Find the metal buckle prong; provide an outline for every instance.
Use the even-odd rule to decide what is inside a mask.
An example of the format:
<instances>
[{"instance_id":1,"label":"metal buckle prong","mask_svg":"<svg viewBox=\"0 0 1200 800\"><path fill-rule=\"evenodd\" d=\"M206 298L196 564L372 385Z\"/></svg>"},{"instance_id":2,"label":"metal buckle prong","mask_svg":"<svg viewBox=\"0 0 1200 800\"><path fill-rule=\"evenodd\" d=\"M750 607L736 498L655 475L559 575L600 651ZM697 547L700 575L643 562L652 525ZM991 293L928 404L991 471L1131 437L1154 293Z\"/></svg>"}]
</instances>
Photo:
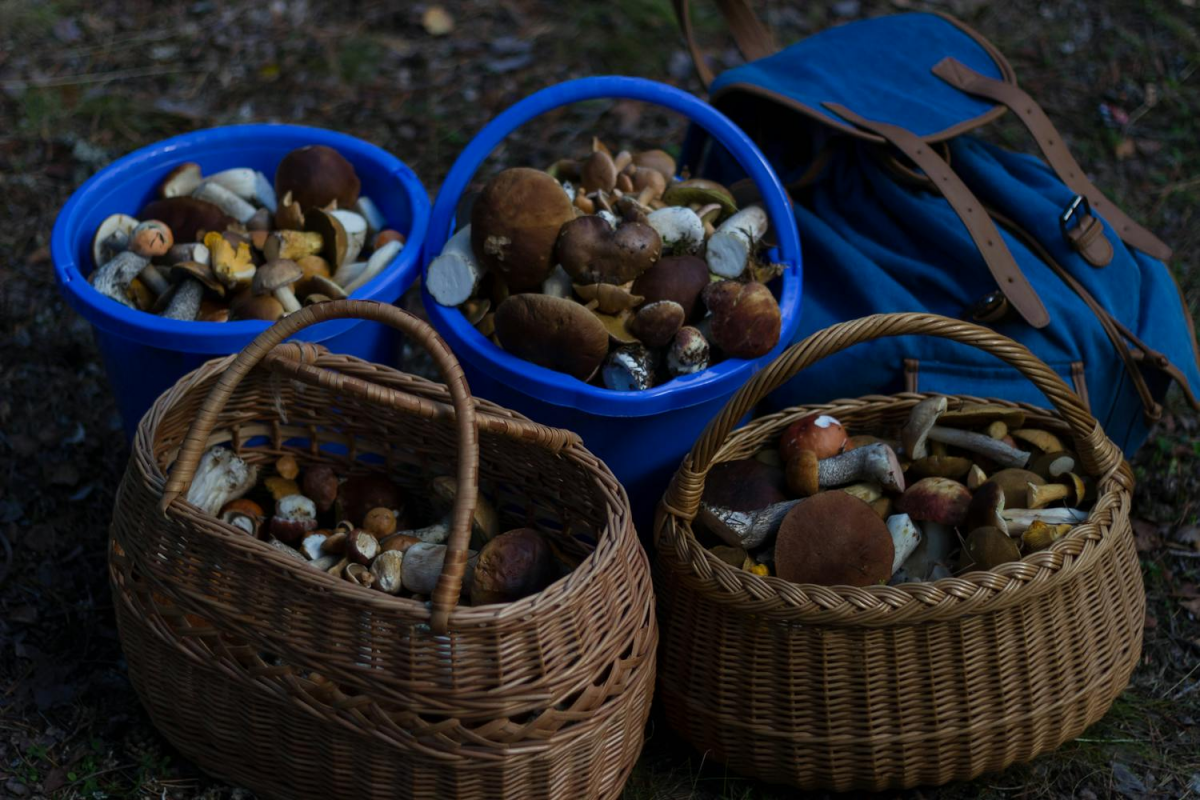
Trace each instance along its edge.
<instances>
[{"instance_id":1,"label":"metal buckle prong","mask_svg":"<svg viewBox=\"0 0 1200 800\"><path fill-rule=\"evenodd\" d=\"M1072 217L1077 216L1081 205L1083 208L1083 215L1079 221L1091 216L1091 211L1090 204L1086 197L1082 195L1076 195L1071 202L1062 213L1059 218L1060 229L1065 236L1069 228Z\"/></svg>"}]
</instances>

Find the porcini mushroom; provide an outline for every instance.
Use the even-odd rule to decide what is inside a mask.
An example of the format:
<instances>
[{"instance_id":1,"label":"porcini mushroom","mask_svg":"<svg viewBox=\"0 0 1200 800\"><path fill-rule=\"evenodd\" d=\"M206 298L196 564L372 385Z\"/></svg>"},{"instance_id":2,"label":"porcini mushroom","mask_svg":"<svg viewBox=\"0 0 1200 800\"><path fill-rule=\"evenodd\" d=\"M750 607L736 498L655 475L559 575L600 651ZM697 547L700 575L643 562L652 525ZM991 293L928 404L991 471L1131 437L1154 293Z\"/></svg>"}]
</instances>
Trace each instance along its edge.
<instances>
[{"instance_id":1,"label":"porcini mushroom","mask_svg":"<svg viewBox=\"0 0 1200 800\"><path fill-rule=\"evenodd\" d=\"M696 253L705 243L705 230L703 222L697 214L688 207L670 206L654 211L647 216L646 223L656 231L662 240L662 252L675 255Z\"/></svg>"},{"instance_id":2,"label":"porcini mushroom","mask_svg":"<svg viewBox=\"0 0 1200 800\"><path fill-rule=\"evenodd\" d=\"M405 589L416 594L431 595L436 587L441 574L446 553L448 549L446 545L422 542L405 549L402 564L402 582ZM469 592L478 555L475 551L469 551L466 567L463 578L463 590Z\"/></svg>"},{"instance_id":3,"label":"porcini mushroom","mask_svg":"<svg viewBox=\"0 0 1200 800\"><path fill-rule=\"evenodd\" d=\"M560 229L575 216L572 204L557 181L546 172L526 168L505 169L489 180L474 203L471 213L471 242L474 253L484 267L501 275L514 291L530 290L541 284L552 268L555 248Z\"/></svg>"},{"instance_id":4,"label":"porcini mushroom","mask_svg":"<svg viewBox=\"0 0 1200 800\"><path fill-rule=\"evenodd\" d=\"M643 297L646 303L668 300L678 303L684 309L686 321L693 321L696 317L701 293L710 282L708 267L702 258L691 255L663 256L652 266L636 278L631 288L632 293Z\"/></svg>"},{"instance_id":5,"label":"porcini mushroom","mask_svg":"<svg viewBox=\"0 0 1200 800\"><path fill-rule=\"evenodd\" d=\"M378 508L386 508L395 511L398 517L403 516L406 507L404 495L400 487L384 475L373 473L351 476L338 485L329 480L332 475L332 470L329 477L321 473L313 477L313 483L320 486L322 501L327 497L332 483L336 493L336 519L347 520L354 526L362 526L369 511ZM315 466L307 469L304 479L307 487L311 472L319 468Z\"/></svg>"},{"instance_id":6,"label":"porcini mushroom","mask_svg":"<svg viewBox=\"0 0 1200 800\"><path fill-rule=\"evenodd\" d=\"M484 271L474 254L471 244L471 225L460 229L449 239L439 255L428 264L425 276L425 286L436 301L444 306L457 306L465 302L475 294Z\"/></svg>"},{"instance_id":7,"label":"porcini mushroom","mask_svg":"<svg viewBox=\"0 0 1200 800\"><path fill-rule=\"evenodd\" d=\"M685 321L685 313L680 305L670 300L663 300L643 305L634 315L629 324L629 330L647 346L655 348L667 345L675 336Z\"/></svg>"},{"instance_id":8,"label":"porcini mushroom","mask_svg":"<svg viewBox=\"0 0 1200 800\"><path fill-rule=\"evenodd\" d=\"M891 573L895 574L920 544L922 537L920 529L916 526L908 514L898 514L887 517L886 524L893 543L894 555Z\"/></svg>"},{"instance_id":9,"label":"porcini mushroom","mask_svg":"<svg viewBox=\"0 0 1200 800\"><path fill-rule=\"evenodd\" d=\"M332 212L328 212L318 208L312 208L305 215L305 231L319 235L321 243L320 255L335 269L345 263L354 259L349 256L349 237L340 219Z\"/></svg>"},{"instance_id":10,"label":"porcini mushroom","mask_svg":"<svg viewBox=\"0 0 1200 800\"><path fill-rule=\"evenodd\" d=\"M780 578L793 582L826 585L868 586L883 583L892 575L895 551L888 525L864 502L843 492L825 492L800 502L790 510L780 525L774 554L776 573Z\"/></svg>"},{"instance_id":11,"label":"porcini mushroom","mask_svg":"<svg viewBox=\"0 0 1200 800\"><path fill-rule=\"evenodd\" d=\"M662 242L658 233L648 225L636 222L624 222L614 229L605 220L589 214L572 220L562 226L555 249L557 260L576 283L585 284L605 283L624 284L633 280L650 268L661 254Z\"/></svg>"},{"instance_id":12,"label":"porcini mushroom","mask_svg":"<svg viewBox=\"0 0 1200 800\"><path fill-rule=\"evenodd\" d=\"M749 550L757 548L777 533L781 523L790 510L801 501L797 500L786 500L766 507L747 511L739 511L702 502L698 516L699 523L727 544Z\"/></svg>"},{"instance_id":13,"label":"porcini mushroom","mask_svg":"<svg viewBox=\"0 0 1200 800\"><path fill-rule=\"evenodd\" d=\"M212 447L204 453L198 465L186 498L188 502L213 517L230 501L242 497L254 487L258 472L257 467L246 462L231 450L223 447Z\"/></svg>"},{"instance_id":14,"label":"porcini mushroom","mask_svg":"<svg viewBox=\"0 0 1200 800\"><path fill-rule=\"evenodd\" d=\"M203 177L200 166L193 162L185 162L173 168L160 185L159 191L160 197L167 198L191 195L194 190L198 187Z\"/></svg>"},{"instance_id":15,"label":"porcini mushroom","mask_svg":"<svg viewBox=\"0 0 1200 800\"><path fill-rule=\"evenodd\" d=\"M374 588L391 595L398 595L403 588L403 565L404 553L393 550L381 552L370 564L370 572L375 577Z\"/></svg>"},{"instance_id":16,"label":"porcini mushroom","mask_svg":"<svg viewBox=\"0 0 1200 800\"><path fill-rule=\"evenodd\" d=\"M707 263L711 272L723 278L736 278L741 275L752 258L759 242L767 230L768 220L766 213L759 205L746 207L724 221L708 240L705 252Z\"/></svg>"},{"instance_id":17,"label":"porcini mushroom","mask_svg":"<svg viewBox=\"0 0 1200 800\"><path fill-rule=\"evenodd\" d=\"M709 343L696 327L684 326L677 333L667 351L666 361L668 373L674 377L700 372L708 368L710 355Z\"/></svg>"},{"instance_id":18,"label":"porcini mushroom","mask_svg":"<svg viewBox=\"0 0 1200 800\"><path fill-rule=\"evenodd\" d=\"M280 498L276 503L275 515L270 519L270 534L285 543L292 544L301 541L303 537L317 527L315 504L308 498L298 494L293 494Z\"/></svg>"},{"instance_id":19,"label":"porcini mushroom","mask_svg":"<svg viewBox=\"0 0 1200 800\"><path fill-rule=\"evenodd\" d=\"M263 510L259 504L245 497L241 497L227 502L220 508L219 517L222 521L246 532L253 536L257 536L259 528L265 516Z\"/></svg>"},{"instance_id":20,"label":"porcini mushroom","mask_svg":"<svg viewBox=\"0 0 1200 800\"><path fill-rule=\"evenodd\" d=\"M254 215L257 210L255 206L224 187L209 180L205 180L200 183L192 193L194 198L214 205L226 214L242 224L247 223Z\"/></svg>"},{"instance_id":21,"label":"porcini mushroom","mask_svg":"<svg viewBox=\"0 0 1200 800\"><path fill-rule=\"evenodd\" d=\"M654 361L651 352L641 343L633 343L616 348L605 358L601 371L603 384L606 388L616 391L641 391L653 387L655 383Z\"/></svg>"},{"instance_id":22,"label":"porcini mushroom","mask_svg":"<svg viewBox=\"0 0 1200 800\"><path fill-rule=\"evenodd\" d=\"M293 261L285 259L277 259L266 263L256 270L251 290L258 295L273 294L283 307L285 315L299 311L301 307L292 289L292 285L303 277L303 270Z\"/></svg>"},{"instance_id":23,"label":"porcini mushroom","mask_svg":"<svg viewBox=\"0 0 1200 800\"><path fill-rule=\"evenodd\" d=\"M325 208L335 201L338 208L353 208L359 196L360 182L353 167L342 155L332 148L322 145L311 145L292 150L282 160L275 172L275 192L280 198L290 193L297 204L306 211L313 208Z\"/></svg>"},{"instance_id":24,"label":"porcini mushroom","mask_svg":"<svg viewBox=\"0 0 1200 800\"><path fill-rule=\"evenodd\" d=\"M840 454L848 448L848 436L842 424L834 417L829 415L814 413L806 416L789 425L780 437L780 454L786 464L802 450L812 451L818 459L824 459Z\"/></svg>"},{"instance_id":25,"label":"porcini mushroom","mask_svg":"<svg viewBox=\"0 0 1200 800\"><path fill-rule=\"evenodd\" d=\"M471 605L480 605L512 602L542 590L553 580L553 564L551 550L540 533L533 528L520 528L503 533L488 542L479 552L469 593Z\"/></svg>"},{"instance_id":26,"label":"porcini mushroom","mask_svg":"<svg viewBox=\"0 0 1200 800\"><path fill-rule=\"evenodd\" d=\"M180 283L162 315L166 318L180 320L196 320L204 290L207 289L222 297L226 289L216 278L209 266L193 261L186 261L171 266L171 277Z\"/></svg>"},{"instance_id":27,"label":"porcini mushroom","mask_svg":"<svg viewBox=\"0 0 1200 800\"><path fill-rule=\"evenodd\" d=\"M147 204L142 210L141 215L142 219L157 219L169 227L176 242L189 242L196 241L199 232L223 231L235 220L212 203L190 196L180 196L155 200Z\"/></svg>"},{"instance_id":28,"label":"porcini mushroom","mask_svg":"<svg viewBox=\"0 0 1200 800\"><path fill-rule=\"evenodd\" d=\"M822 487L839 486L862 481L871 481L890 491L905 492L905 482L902 469L893 450L885 444L880 443L858 448L824 459L817 459L814 451L800 450L787 464L788 487L794 492L803 496L815 495Z\"/></svg>"},{"instance_id":29,"label":"porcini mushroom","mask_svg":"<svg viewBox=\"0 0 1200 800\"><path fill-rule=\"evenodd\" d=\"M585 303L586 307L606 315L617 315L630 310L643 303L645 298L630 291L626 286L604 283L595 284L569 284L573 290ZM560 264L555 270L562 269ZM567 275L568 282L571 276ZM569 297L569 294L561 296ZM566 275L565 269L562 274Z\"/></svg>"},{"instance_id":30,"label":"porcini mushroom","mask_svg":"<svg viewBox=\"0 0 1200 800\"><path fill-rule=\"evenodd\" d=\"M137 219L128 215L118 213L106 217L97 228L92 241L92 250L93 266L97 267L109 261L122 251L128 249L131 235L139 223Z\"/></svg>"},{"instance_id":31,"label":"porcini mushroom","mask_svg":"<svg viewBox=\"0 0 1200 800\"><path fill-rule=\"evenodd\" d=\"M914 406L902 431L902 436L906 453L914 460L923 458L927 455L926 442L930 440L958 447L982 455L1004 467L1022 467L1028 462L1030 454L1011 447L1003 442L986 435L937 425L938 418L947 411L948 401L945 396L936 396L922 401Z\"/></svg>"},{"instance_id":32,"label":"porcini mushroom","mask_svg":"<svg viewBox=\"0 0 1200 800\"><path fill-rule=\"evenodd\" d=\"M781 313L775 297L765 285L755 282L744 283L730 280L710 284L701 295L711 315L711 342L732 358L756 358L769 352L779 341L781 326Z\"/></svg>"},{"instance_id":33,"label":"porcini mushroom","mask_svg":"<svg viewBox=\"0 0 1200 800\"><path fill-rule=\"evenodd\" d=\"M973 567L982 570L990 570L1004 563L1020 560L1020 552L1016 541L996 527L982 527L971 531L965 540L960 558L960 570L967 570Z\"/></svg>"},{"instance_id":34,"label":"porcini mushroom","mask_svg":"<svg viewBox=\"0 0 1200 800\"><path fill-rule=\"evenodd\" d=\"M910 515L915 520L923 520L950 526L961 525L966 520L968 509L972 499L970 491L962 484L946 478L923 478L907 488L897 504L899 510Z\"/></svg>"},{"instance_id":35,"label":"porcini mushroom","mask_svg":"<svg viewBox=\"0 0 1200 800\"><path fill-rule=\"evenodd\" d=\"M130 296L130 284L150 263L149 259L127 250L118 254L112 259L95 270L88 277L89 282L99 293L133 309L135 305Z\"/></svg>"},{"instance_id":36,"label":"porcini mushroom","mask_svg":"<svg viewBox=\"0 0 1200 800\"><path fill-rule=\"evenodd\" d=\"M533 294L513 294L503 301L495 311L495 332L503 348L518 357L547 368L567 373L583 381L590 380L608 353L609 334L602 323L588 310L571 300Z\"/></svg>"}]
</instances>

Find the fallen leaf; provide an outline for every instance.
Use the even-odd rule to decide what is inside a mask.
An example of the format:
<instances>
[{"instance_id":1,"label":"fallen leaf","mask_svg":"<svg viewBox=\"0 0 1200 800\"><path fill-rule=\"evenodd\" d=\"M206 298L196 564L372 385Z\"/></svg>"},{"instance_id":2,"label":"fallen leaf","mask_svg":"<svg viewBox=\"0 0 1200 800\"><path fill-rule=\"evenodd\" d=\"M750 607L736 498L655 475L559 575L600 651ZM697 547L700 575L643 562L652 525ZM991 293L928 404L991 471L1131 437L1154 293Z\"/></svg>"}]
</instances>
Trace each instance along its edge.
<instances>
[{"instance_id":1,"label":"fallen leaf","mask_svg":"<svg viewBox=\"0 0 1200 800\"><path fill-rule=\"evenodd\" d=\"M1112 762L1114 788L1120 793L1126 796L1139 798L1144 797L1147 791L1145 784L1142 779L1130 771L1128 767L1119 762Z\"/></svg>"},{"instance_id":2,"label":"fallen leaf","mask_svg":"<svg viewBox=\"0 0 1200 800\"><path fill-rule=\"evenodd\" d=\"M428 8L422 15L422 25L428 34L434 36L444 36L453 31L455 24L453 17L441 6L435 5Z\"/></svg>"},{"instance_id":3,"label":"fallen leaf","mask_svg":"<svg viewBox=\"0 0 1200 800\"><path fill-rule=\"evenodd\" d=\"M1189 546L1196 551L1200 551L1200 525L1188 525L1177 530L1174 535L1174 539L1180 543Z\"/></svg>"},{"instance_id":4,"label":"fallen leaf","mask_svg":"<svg viewBox=\"0 0 1200 800\"><path fill-rule=\"evenodd\" d=\"M1134 519L1132 525L1134 531L1136 548L1139 553L1143 553L1152 552L1160 546L1161 542L1158 533L1158 527L1152 523L1144 520Z\"/></svg>"},{"instance_id":5,"label":"fallen leaf","mask_svg":"<svg viewBox=\"0 0 1200 800\"><path fill-rule=\"evenodd\" d=\"M1114 146L1114 154L1118 160L1126 160L1136 155L1137 149L1133 140L1128 138L1124 138Z\"/></svg>"}]
</instances>

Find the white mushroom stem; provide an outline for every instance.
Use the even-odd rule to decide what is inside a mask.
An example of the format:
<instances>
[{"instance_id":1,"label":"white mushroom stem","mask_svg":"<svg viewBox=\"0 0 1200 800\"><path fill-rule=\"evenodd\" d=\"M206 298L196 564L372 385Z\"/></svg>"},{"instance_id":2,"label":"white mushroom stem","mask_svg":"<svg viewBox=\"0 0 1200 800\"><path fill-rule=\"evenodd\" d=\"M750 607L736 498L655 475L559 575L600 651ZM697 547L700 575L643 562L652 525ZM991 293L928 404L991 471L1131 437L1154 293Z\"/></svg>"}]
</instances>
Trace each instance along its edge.
<instances>
[{"instance_id":1,"label":"white mushroom stem","mask_svg":"<svg viewBox=\"0 0 1200 800\"><path fill-rule=\"evenodd\" d=\"M429 292L438 303L444 306L457 306L469 300L475 293L484 274L484 270L475 257L471 244L471 226L467 225L457 231L446 244L439 255L431 261L426 271L425 284ZM568 276L567 293L563 297L569 296L570 282Z\"/></svg>"},{"instance_id":2,"label":"white mushroom stem","mask_svg":"<svg viewBox=\"0 0 1200 800\"><path fill-rule=\"evenodd\" d=\"M921 581L928 579L935 567L947 560L957 543L957 538L948 526L924 520L921 524L921 539L917 546L903 563L902 568L910 579Z\"/></svg>"},{"instance_id":3,"label":"white mushroom stem","mask_svg":"<svg viewBox=\"0 0 1200 800\"><path fill-rule=\"evenodd\" d=\"M364 269L356 278L343 286L347 294L351 294L379 274L400 252L403 246L399 241L391 241L378 249L370 256Z\"/></svg>"},{"instance_id":4,"label":"white mushroom stem","mask_svg":"<svg viewBox=\"0 0 1200 800\"><path fill-rule=\"evenodd\" d=\"M253 199L261 206L266 208L272 215L276 213L277 209L277 200L273 184L261 171L255 171L255 187Z\"/></svg>"},{"instance_id":5,"label":"white mushroom stem","mask_svg":"<svg viewBox=\"0 0 1200 800\"><path fill-rule=\"evenodd\" d=\"M767 230L768 220L766 213L760 206L749 206L728 218L708 240L706 251L706 259L711 272L725 278L736 278L742 274L757 245Z\"/></svg>"},{"instance_id":6,"label":"white mushroom stem","mask_svg":"<svg viewBox=\"0 0 1200 800\"><path fill-rule=\"evenodd\" d=\"M907 514L891 515L887 520L888 531L891 535L894 547L894 558L892 568L893 575L897 572L921 542L922 537L920 529L916 526Z\"/></svg>"},{"instance_id":7,"label":"white mushroom stem","mask_svg":"<svg viewBox=\"0 0 1200 800\"><path fill-rule=\"evenodd\" d=\"M111 260L102 265L89 276L89 281L96 290L108 297L132 309L135 305L128 295L129 284L151 263L149 259L135 254L130 251L123 251Z\"/></svg>"},{"instance_id":8,"label":"white mushroom stem","mask_svg":"<svg viewBox=\"0 0 1200 800\"><path fill-rule=\"evenodd\" d=\"M232 168L207 176L204 180L218 185L245 200L249 201L255 199L256 179L255 169L247 168Z\"/></svg>"},{"instance_id":9,"label":"white mushroom stem","mask_svg":"<svg viewBox=\"0 0 1200 800\"><path fill-rule=\"evenodd\" d=\"M364 195L360 195L355 205L355 209L366 221L368 228L371 233L377 233L383 230L388 226L385 218L376 205L370 198Z\"/></svg>"},{"instance_id":10,"label":"white mushroom stem","mask_svg":"<svg viewBox=\"0 0 1200 800\"><path fill-rule=\"evenodd\" d=\"M258 471L256 466L248 464L231 450L223 447L212 447L202 456L186 498L188 502L215 517L225 504L246 494L255 485Z\"/></svg>"},{"instance_id":11,"label":"white mushroom stem","mask_svg":"<svg viewBox=\"0 0 1200 800\"><path fill-rule=\"evenodd\" d=\"M337 268L332 277L333 281L343 288L356 279L364 271L367 266L367 261L362 261L354 262L344 261L342 265Z\"/></svg>"},{"instance_id":12,"label":"white mushroom stem","mask_svg":"<svg viewBox=\"0 0 1200 800\"><path fill-rule=\"evenodd\" d=\"M670 206L651 212L646 219L647 223L659 233L662 243L664 253L695 253L704 244L705 232L703 221L694 211L684 206Z\"/></svg>"},{"instance_id":13,"label":"white mushroom stem","mask_svg":"<svg viewBox=\"0 0 1200 800\"><path fill-rule=\"evenodd\" d=\"M961 448L987 457L1001 466L1012 468L1023 468L1030 458L1030 453L1011 447L1000 440L994 439L987 435L959 429L940 426L933 426L928 433L928 439Z\"/></svg>"},{"instance_id":14,"label":"white mushroom stem","mask_svg":"<svg viewBox=\"0 0 1200 800\"><path fill-rule=\"evenodd\" d=\"M155 265L148 264L137 276L156 296L161 296L170 288L170 284Z\"/></svg>"},{"instance_id":15,"label":"white mushroom stem","mask_svg":"<svg viewBox=\"0 0 1200 800\"><path fill-rule=\"evenodd\" d=\"M257 209L252 204L244 200L220 184L205 180L197 188L193 193L193 197L212 203L230 216L242 223L247 223L254 215Z\"/></svg>"},{"instance_id":16,"label":"white mushroom stem","mask_svg":"<svg viewBox=\"0 0 1200 800\"><path fill-rule=\"evenodd\" d=\"M601 209L595 213L596 215L608 223L614 229L618 226L619 220L613 212L605 209Z\"/></svg>"},{"instance_id":17,"label":"white mushroom stem","mask_svg":"<svg viewBox=\"0 0 1200 800\"><path fill-rule=\"evenodd\" d=\"M542 294L562 298L571 298L573 285L570 277L560 263L542 283Z\"/></svg>"},{"instance_id":18,"label":"white mushroom stem","mask_svg":"<svg viewBox=\"0 0 1200 800\"><path fill-rule=\"evenodd\" d=\"M280 552L302 562L310 563L301 552L272 536L268 541L269 545Z\"/></svg>"},{"instance_id":19,"label":"white mushroom stem","mask_svg":"<svg viewBox=\"0 0 1200 800\"><path fill-rule=\"evenodd\" d=\"M199 310L204 288L201 282L188 278L176 289L168 305L161 316L168 319L191 321L195 320Z\"/></svg>"},{"instance_id":20,"label":"white mushroom stem","mask_svg":"<svg viewBox=\"0 0 1200 800\"><path fill-rule=\"evenodd\" d=\"M332 210L330 214L341 223L347 237L347 246L342 262L355 260L366 245L368 226L366 220L359 214L352 210Z\"/></svg>"},{"instance_id":21,"label":"white mushroom stem","mask_svg":"<svg viewBox=\"0 0 1200 800\"><path fill-rule=\"evenodd\" d=\"M784 517L801 500L788 500L752 511L736 511L702 502L698 518L701 523L728 545L750 550L758 547L776 534Z\"/></svg>"},{"instance_id":22,"label":"white mushroom stem","mask_svg":"<svg viewBox=\"0 0 1200 800\"><path fill-rule=\"evenodd\" d=\"M405 589L416 594L431 595L436 587L448 548L442 544L421 543L413 545L404 552L402 563L402 584ZM468 550L468 559L463 578L463 591L469 588L477 559L477 552Z\"/></svg>"},{"instance_id":23,"label":"white mushroom stem","mask_svg":"<svg viewBox=\"0 0 1200 800\"><path fill-rule=\"evenodd\" d=\"M897 458L889 446L878 442L818 461L818 484L823 487L828 486L838 486L861 481L871 481L893 491L904 491L904 481Z\"/></svg>"},{"instance_id":24,"label":"white mushroom stem","mask_svg":"<svg viewBox=\"0 0 1200 800\"><path fill-rule=\"evenodd\" d=\"M1049 508L1047 509L1006 509L1001 512L1001 517L1007 522L1009 535L1018 536L1026 531L1034 521L1042 521L1049 525L1068 524L1080 524L1087 521L1088 512L1077 509L1065 508Z\"/></svg>"},{"instance_id":25,"label":"white mushroom stem","mask_svg":"<svg viewBox=\"0 0 1200 800\"><path fill-rule=\"evenodd\" d=\"M288 285L274 290L273 294L283 307L285 314L290 314L299 311L302 307L295 295L292 286Z\"/></svg>"}]
</instances>

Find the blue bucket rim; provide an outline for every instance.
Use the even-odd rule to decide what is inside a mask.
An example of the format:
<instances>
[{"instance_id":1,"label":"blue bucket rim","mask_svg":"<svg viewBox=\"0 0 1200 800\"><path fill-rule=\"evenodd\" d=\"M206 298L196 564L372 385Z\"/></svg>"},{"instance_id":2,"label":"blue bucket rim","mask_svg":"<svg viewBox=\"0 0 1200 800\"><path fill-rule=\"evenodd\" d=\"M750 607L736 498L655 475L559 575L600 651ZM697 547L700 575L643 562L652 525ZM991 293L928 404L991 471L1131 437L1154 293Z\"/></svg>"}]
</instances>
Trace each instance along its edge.
<instances>
[{"instance_id":1,"label":"blue bucket rim","mask_svg":"<svg viewBox=\"0 0 1200 800\"><path fill-rule=\"evenodd\" d=\"M381 273L351 295L357 299L374 299L399 282L411 282L419 268L431 209L427 191L414 171L397 157L374 144L345 133L315 127L282 123L256 123L212 127L175 135L130 152L99 170L74 191L56 217L49 244L58 286L73 308L91 323L113 334L185 352L206 353L238 350L272 323L261 321L234 321L222 323L172 320L123 306L100 294L90 285L76 260L71 231L89 208L90 196L104 186L123 182L128 171L193 160L189 151L199 146L231 145L261 136L293 138L297 144L325 144L347 155L374 163L403 190L412 213L404 247ZM321 339L338 336L361 322L356 320L335 320L320 325Z\"/></svg>"},{"instance_id":2,"label":"blue bucket rim","mask_svg":"<svg viewBox=\"0 0 1200 800\"><path fill-rule=\"evenodd\" d=\"M429 294L422 280L422 301L431 321L459 358L494 379L505 383L536 400L605 417L645 416L696 405L730 394L784 350L798 327L803 275L799 233L787 193L764 155L749 137L720 111L689 93L660 82L629 76L597 76L577 79L547 87L514 104L492 120L468 143L443 182L434 204L424 253L422 274L453 233L458 202L467 185L492 151L515 129L543 113L565 105L591 100L619 98L651 103L675 111L701 127L729 151L756 184L778 242L771 256L785 266L779 302L782 320L779 344L759 359L727 359L702 372L676 378L649 390L625 392L596 387L565 374L527 362L500 349L475 329L455 307L440 306Z\"/></svg>"}]
</instances>

